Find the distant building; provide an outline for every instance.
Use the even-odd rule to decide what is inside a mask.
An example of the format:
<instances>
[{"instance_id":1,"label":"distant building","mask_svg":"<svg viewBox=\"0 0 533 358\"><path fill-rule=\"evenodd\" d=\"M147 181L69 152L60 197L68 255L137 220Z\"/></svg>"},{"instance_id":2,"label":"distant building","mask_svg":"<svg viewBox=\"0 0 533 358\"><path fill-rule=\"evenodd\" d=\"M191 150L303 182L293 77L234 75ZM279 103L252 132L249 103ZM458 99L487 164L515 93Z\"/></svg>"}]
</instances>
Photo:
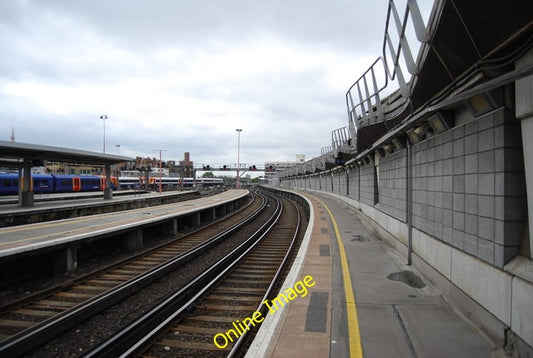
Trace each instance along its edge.
<instances>
[{"instance_id":1,"label":"distant building","mask_svg":"<svg viewBox=\"0 0 533 358\"><path fill-rule=\"evenodd\" d=\"M294 166L297 164L305 162L305 154L296 154L296 161L279 161L265 162L265 179L268 185L278 185L279 183L278 173L284 170Z\"/></svg>"},{"instance_id":2,"label":"distant building","mask_svg":"<svg viewBox=\"0 0 533 358\"><path fill-rule=\"evenodd\" d=\"M159 159L154 157L144 157L137 156L134 161L130 162L121 163L111 166L111 170L114 175L120 176L122 171L127 177L132 173L141 173L149 172L151 176L159 176L159 170L160 166ZM42 171L51 174L87 175L103 175L103 167L96 165L89 165L55 162L47 162ZM194 164L190 159L190 152L184 152L184 160L179 161L177 165L175 160L162 161L161 166L161 176L168 177L195 177Z\"/></svg>"},{"instance_id":3,"label":"distant building","mask_svg":"<svg viewBox=\"0 0 533 358\"><path fill-rule=\"evenodd\" d=\"M45 168L46 173L51 174L56 174L79 175L102 175L103 168L102 166L88 165L67 163L57 162L47 162Z\"/></svg>"}]
</instances>

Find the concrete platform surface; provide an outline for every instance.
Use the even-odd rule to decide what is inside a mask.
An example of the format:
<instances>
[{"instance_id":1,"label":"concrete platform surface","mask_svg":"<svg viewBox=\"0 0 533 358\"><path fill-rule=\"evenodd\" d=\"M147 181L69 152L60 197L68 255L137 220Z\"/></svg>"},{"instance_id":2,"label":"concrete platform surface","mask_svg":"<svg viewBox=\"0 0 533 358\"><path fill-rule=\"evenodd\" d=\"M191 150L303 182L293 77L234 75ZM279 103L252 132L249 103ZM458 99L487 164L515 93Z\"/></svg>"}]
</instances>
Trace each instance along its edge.
<instances>
[{"instance_id":1,"label":"concrete platform surface","mask_svg":"<svg viewBox=\"0 0 533 358\"><path fill-rule=\"evenodd\" d=\"M215 195L203 197L193 200L142 208L61 220L9 227L0 228L0 257L3 257L20 253L77 241L98 236L164 221L168 219L197 212L236 200L247 195L249 191L242 189L234 189Z\"/></svg>"},{"instance_id":2,"label":"concrete platform surface","mask_svg":"<svg viewBox=\"0 0 533 358\"><path fill-rule=\"evenodd\" d=\"M279 315L265 320L247 357L367 357L371 358L392 357L456 357L495 357L496 344L490 340L447 302L437 290L429 285L422 275L406 264L404 259L386 242L362 223L357 213L342 203L330 197L301 192L312 204L313 226L300 253L305 256L297 258L292 280L300 280L306 275L313 275L317 285L311 288L308 297L300 298L286 305ZM327 209L333 214L346 256L350 277L343 277L335 229ZM313 294L317 292L327 296L326 315L322 316L313 305ZM324 321L325 329L321 332L310 331L308 324L310 317L318 315ZM350 278L355 298L355 306L346 299L344 288ZM354 308L357 314L357 328L351 327L346 313ZM361 351L352 349L360 337ZM326 256L325 246L331 247L331 256Z\"/></svg>"}]
</instances>

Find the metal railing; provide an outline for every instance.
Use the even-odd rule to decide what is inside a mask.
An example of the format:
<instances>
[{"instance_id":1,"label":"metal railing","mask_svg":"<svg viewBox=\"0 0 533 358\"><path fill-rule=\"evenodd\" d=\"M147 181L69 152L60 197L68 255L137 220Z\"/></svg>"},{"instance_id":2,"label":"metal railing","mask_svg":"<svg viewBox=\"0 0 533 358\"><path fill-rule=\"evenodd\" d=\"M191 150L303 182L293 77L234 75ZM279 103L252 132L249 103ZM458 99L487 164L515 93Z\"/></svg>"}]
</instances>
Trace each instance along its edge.
<instances>
[{"instance_id":1,"label":"metal railing","mask_svg":"<svg viewBox=\"0 0 533 358\"><path fill-rule=\"evenodd\" d=\"M346 126L334 130L331 134L332 136L332 145L335 156L337 156L339 152L348 153L350 152L350 138L348 130Z\"/></svg>"},{"instance_id":2,"label":"metal railing","mask_svg":"<svg viewBox=\"0 0 533 358\"><path fill-rule=\"evenodd\" d=\"M352 138L356 138L356 132L361 127L380 122L385 120L385 116L381 98L390 81L397 79L401 96L405 98L410 98L410 89L403 68L406 68L410 75L414 76L419 72L406 36L410 18L417 41L424 44L429 38L427 30L416 0L407 0L403 17L401 19L394 0L390 0L388 8L382 53L363 74L348 90L346 94L346 102L348 113L350 134ZM398 41L393 40L396 36Z\"/></svg>"}]
</instances>

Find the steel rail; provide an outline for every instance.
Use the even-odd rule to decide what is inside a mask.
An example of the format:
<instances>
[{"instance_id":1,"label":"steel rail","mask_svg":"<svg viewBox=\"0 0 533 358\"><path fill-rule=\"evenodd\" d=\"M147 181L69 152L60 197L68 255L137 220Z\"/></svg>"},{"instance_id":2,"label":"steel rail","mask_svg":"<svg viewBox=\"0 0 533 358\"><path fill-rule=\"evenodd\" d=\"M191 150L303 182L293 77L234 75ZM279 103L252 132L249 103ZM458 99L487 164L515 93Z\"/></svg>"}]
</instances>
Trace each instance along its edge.
<instances>
[{"instance_id":1,"label":"steel rail","mask_svg":"<svg viewBox=\"0 0 533 358\"><path fill-rule=\"evenodd\" d=\"M297 211L297 225L289 247L272 280L257 308L256 311L261 312L264 317L267 310L263 304L263 302L268 299L271 298L275 287L277 286L282 275L283 270L285 269L296 245L301 222L301 212L297 205L293 203ZM229 358L238 357L242 352L242 350L251 337L250 330L244 330L242 335L235 342L227 356Z\"/></svg>"},{"instance_id":2,"label":"steel rail","mask_svg":"<svg viewBox=\"0 0 533 358\"><path fill-rule=\"evenodd\" d=\"M119 332L86 354L84 358L101 357L127 357L134 353L146 342L155 336L173 320L220 280L255 248L274 226L281 215L283 208L280 200L276 199L276 209L272 216L246 240L219 261L155 307Z\"/></svg>"},{"instance_id":3,"label":"steel rail","mask_svg":"<svg viewBox=\"0 0 533 358\"><path fill-rule=\"evenodd\" d=\"M228 216L219 219L189 232L182 236L173 240L162 243L141 252L135 254L123 260L111 264L91 272L77 277L37 292L33 293L9 303L0 306L0 313L3 314L15 307L19 307L52 294L56 291L77 285L96 275L104 273L140 259L150 254L169 246L178 241L181 241L200 232L205 231L220 223L233 217L251 206L254 200L251 200L240 208L233 212ZM2 345L3 341L0 341L0 346Z\"/></svg>"},{"instance_id":4,"label":"steel rail","mask_svg":"<svg viewBox=\"0 0 533 358\"><path fill-rule=\"evenodd\" d=\"M61 313L48 320L42 322L2 342L0 349L0 356L16 357L34 349L51 339L125 298L159 278L167 274L176 268L193 259L232 234L238 231L247 225L259 215L268 206L268 201L263 196L263 202L260 208L236 225L226 230L205 242L177 257L161 264L136 277L94 297L71 309Z\"/></svg>"}]
</instances>

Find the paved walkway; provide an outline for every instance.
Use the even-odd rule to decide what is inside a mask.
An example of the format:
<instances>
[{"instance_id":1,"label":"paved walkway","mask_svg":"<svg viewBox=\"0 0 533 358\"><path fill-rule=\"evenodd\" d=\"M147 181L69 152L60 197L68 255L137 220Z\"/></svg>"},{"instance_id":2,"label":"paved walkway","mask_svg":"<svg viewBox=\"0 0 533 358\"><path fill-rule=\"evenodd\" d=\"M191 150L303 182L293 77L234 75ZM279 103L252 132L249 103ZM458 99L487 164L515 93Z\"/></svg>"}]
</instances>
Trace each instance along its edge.
<instances>
[{"instance_id":1,"label":"paved walkway","mask_svg":"<svg viewBox=\"0 0 533 358\"><path fill-rule=\"evenodd\" d=\"M111 212L95 215L80 216L75 218L0 228L0 257L8 256L73 243L77 243L90 238L100 237L141 228L147 225L162 224L178 217L197 213L198 222L200 218L200 212L205 210L214 208L223 204L235 201L248 195L248 189L232 189L213 196L199 197L194 200L180 202L143 208ZM70 202L66 205L76 205ZM169 228L178 224L174 223Z\"/></svg>"},{"instance_id":2,"label":"paved walkway","mask_svg":"<svg viewBox=\"0 0 533 358\"><path fill-rule=\"evenodd\" d=\"M443 299L442 295L429 285L424 278L411 267L406 265L406 260L397 253L392 247L363 225L356 213L345 204L325 196L317 196L324 202L334 215L346 251L355 298L360 332L364 357L452 357L456 358L463 357L490 357L493 348L490 341ZM332 348L331 357L340 357ZM335 269L340 265L334 264Z\"/></svg>"},{"instance_id":3,"label":"paved walkway","mask_svg":"<svg viewBox=\"0 0 533 358\"><path fill-rule=\"evenodd\" d=\"M275 316L265 320L247 357L333 357L338 358L353 357L377 358L398 357L420 358L451 357L486 358L492 356L494 344L450 306L436 290L400 256L391 246L363 224L357 214L345 204L326 196L302 193L312 201L314 209L312 232L301 250L302 257L296 258L296 264L284 285L288 286L310 274L315 280L316 286L310 288L307 296L290 302ZM346 270L349 274L355 301L346 295L345 288L348 283L347 273L343 273L342 253L344 249L346 260ZM336 232L340 237L343 246L340 251ZM350 316L350 312L356 312L355 324ZM330 211L333 215L338 230L329 216Z\"/></svg>"}]
</instances>

